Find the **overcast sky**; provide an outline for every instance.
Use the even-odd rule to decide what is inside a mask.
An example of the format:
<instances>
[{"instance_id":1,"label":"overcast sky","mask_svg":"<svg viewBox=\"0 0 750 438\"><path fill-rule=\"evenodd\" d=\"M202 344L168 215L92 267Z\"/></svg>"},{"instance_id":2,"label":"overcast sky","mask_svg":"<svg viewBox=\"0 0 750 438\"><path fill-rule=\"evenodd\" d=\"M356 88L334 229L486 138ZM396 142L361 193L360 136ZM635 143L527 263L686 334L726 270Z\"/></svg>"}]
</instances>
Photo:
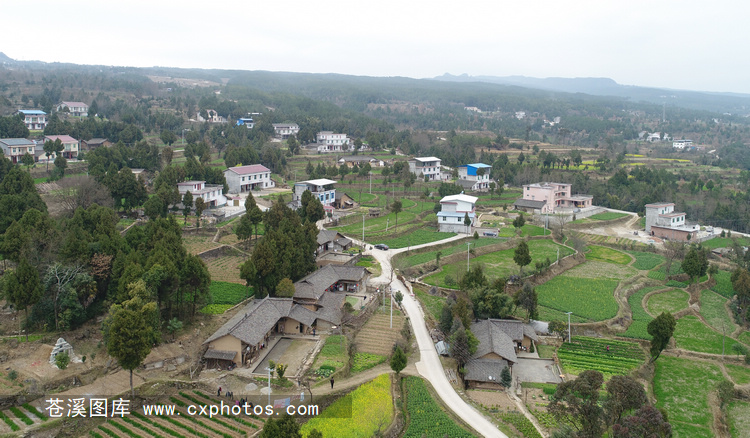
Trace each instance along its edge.
<instances>
[{"instance_id":1,"label":"overcast sky","mask_svg":"<svg viewBox=\"0 0 750 438\"><path fill-rule=\"evenodd\" d=\"M162 66L327 73L378 76L436 77L445 73L500 76L519 75L538 77L609 77L621 84L693 90L750 93L750 22L750 1L638 0L477 1L409 0L229 1L157 0L101 1L2 1L3 26L0 50L15 59L126 66Z\"/></svg>"}]
</instances>

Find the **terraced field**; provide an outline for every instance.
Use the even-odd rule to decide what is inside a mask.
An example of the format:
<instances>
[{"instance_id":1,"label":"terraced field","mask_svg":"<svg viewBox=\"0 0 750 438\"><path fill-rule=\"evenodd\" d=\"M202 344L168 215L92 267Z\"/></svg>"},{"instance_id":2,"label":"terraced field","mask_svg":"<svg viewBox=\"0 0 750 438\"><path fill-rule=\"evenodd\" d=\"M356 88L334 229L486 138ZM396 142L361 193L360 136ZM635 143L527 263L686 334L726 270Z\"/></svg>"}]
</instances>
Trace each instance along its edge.
<instances>
[{"instance_id":1,"label":"terraced field","mask_svg":"<svg viewBox=\"0 0 750 438\"><path fill-rule=\"evenodd\" d=\"M645 359L645 354L637 343L589 337L573 337L571 343L564 343L558 350L558 356L565 370L570 373L577 374L582 371L591 369L599 371L606 375L625 374L643 363Z\"/></svg>"},{"instance_id":2,"label":"terraced field","mask_svg":"<svg viewBox=\"0 0 750 438\"><path fill-rule=\"evenodd\" d=\"M676 313L677 312L688 307L688 301L690 297L688 293L681 289L673 289L652 295L649 299L647 303L648 310L651 315L657 316L664 312Z\"/></svg>"},{"instance_id":3,"label":"terraced field","mask_svg":"<svg viewBox=\"0 0 750 438\"><path fill-rule=\"evenodd\" d=\"M183 391L163 401L175 406L177 414L171 416L159 415L144 416L142 410L132 411L129 416L111 418L105 423L90 431L89 435L93 437L105 436L118 437L173 437L177 438L184 437L211 438L215 437L230 438L240 436L250 436L263 428L263 420L253 415L249 416L245 415L236 416L230 415L215 416L211 419L207 416L194 416L188 415L186 409L188 405L196 405L217 404L221 401L208 396L200 391Z\"/></svg>"},{"instance_id":4,"label":"terraced field","mask_svg":"<svg viewBox=\"0 0 750 438\"><path fill-rule=\"evenodd\" d=\"M359 332L354 340L358 352L370 353L390 357L394 343L401 338L401 333L405 319L401 313L394 308L393 319L393 328L390 328L390 314L377 312L368 321ZM388 308L385 312L389 312Z\"/></svg>"},{"instance_id":5,"label":"terraced field","mask_svg":"<svg viewBox=\"0 0 750 438\"><path fill-rule=\"evenodd\" d=\"M240 266L246 261L246 256L242 255L228 255L209 260L206 264L213 281L223 281L233 283L245 284L245 281L240 278Z\"/></svg>"}]
</instances>

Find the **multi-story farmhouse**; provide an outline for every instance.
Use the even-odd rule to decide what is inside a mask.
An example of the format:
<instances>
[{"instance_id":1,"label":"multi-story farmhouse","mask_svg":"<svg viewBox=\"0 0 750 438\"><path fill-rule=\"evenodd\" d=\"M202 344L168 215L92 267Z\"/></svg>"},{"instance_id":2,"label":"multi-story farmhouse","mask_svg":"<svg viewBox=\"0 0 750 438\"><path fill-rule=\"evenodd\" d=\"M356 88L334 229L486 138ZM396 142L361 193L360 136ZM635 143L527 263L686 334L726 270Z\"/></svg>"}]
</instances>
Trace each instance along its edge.
<instances>
[{"instance_id":1,"label":"multi-story farmhouse","mask_svg":"<svg viewBox=\"0 0 750 438\"><path fill-rule=\"evenodd\" d=\"M255 164L228 168L223 172L229 188L229 193L240 193L252 190L258 190L275 187L275 183L271 178L271 171L263 165Z\"/></svg>"}]
</instances>

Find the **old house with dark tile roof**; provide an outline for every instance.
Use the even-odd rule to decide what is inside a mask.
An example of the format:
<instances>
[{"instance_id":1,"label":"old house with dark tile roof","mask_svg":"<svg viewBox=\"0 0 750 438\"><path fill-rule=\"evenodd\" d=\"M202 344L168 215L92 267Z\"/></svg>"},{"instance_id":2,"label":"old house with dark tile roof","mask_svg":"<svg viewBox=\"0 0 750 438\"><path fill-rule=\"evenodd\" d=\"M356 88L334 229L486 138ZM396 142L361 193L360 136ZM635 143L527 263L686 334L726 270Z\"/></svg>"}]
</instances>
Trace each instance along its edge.
<instances>
[{"instance_id":1,"label":"old house with dark tile roof","mask_svg":"<svg viewBox=\"0 0 750 438\"><path fill-rule=\"evenodd\" d=\"M517 320L486 319L471 325L471 331L479 341L476 352L466 366L467 374L466 379L470 386L478 387L499 385L500 373L505 366L510 367L511 371L514 364L518 362L517 352L522 351L528 351L531 347L532 343L539 340L536 333L531 325Z\"/></svg>"}]
</instances>

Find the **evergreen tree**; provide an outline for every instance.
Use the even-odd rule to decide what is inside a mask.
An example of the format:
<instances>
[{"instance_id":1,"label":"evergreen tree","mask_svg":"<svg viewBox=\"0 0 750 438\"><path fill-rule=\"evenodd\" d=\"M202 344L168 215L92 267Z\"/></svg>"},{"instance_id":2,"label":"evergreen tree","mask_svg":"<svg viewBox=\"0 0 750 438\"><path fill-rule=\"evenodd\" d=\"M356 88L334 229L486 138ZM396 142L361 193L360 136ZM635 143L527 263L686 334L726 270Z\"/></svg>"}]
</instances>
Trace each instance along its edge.
<instances>
[{"instance_id":1,"label":"evergreen tree","mask_svg":"<svg viewBox=\"0 0 750 438\"><path fill-rule=\"evenodd\" d=\"M406 367L407 363L407 359L406 355L399 345L397 345L393 354L390 361L390 367L397 375Z\"/></svg>"},{"instance_id":2,"label":"evergreen tree","mask_svg":"<svg viewBox=\"0 0 750 438\"><path fill-rule=\"evenodd\" d=\"M512 377L510 372L509 367L505 366L502 371L501 374L501 385L506 388L510 387L512 383Z\"/></svg>"},{"instance_id":3,"label":"evergreen tree","mask_svg":"<svg viewBox=\"0 0 750 438\"><path fill-rule=\"evenodd\" d=\"M524 241L521 241L516 248L514 252L514 261L520 268L521 275L523 275L523 268L529 264L532 260L529 252L528 244Z\"/></svg>"},{"instance_id":4,"label":"evergreen tree","mask_svg":"<svg viewBox=\"0 0 750 438\"><path fill-rule=\"evenodd\" d=\"M652 364L656 360L664 349L668 345L669 341L673 334L676 327L676 321L672 314L668 312L663 312L648 324L647 329L648 333L652 336L650 351Z\"/></svg>"}]
</instances>

